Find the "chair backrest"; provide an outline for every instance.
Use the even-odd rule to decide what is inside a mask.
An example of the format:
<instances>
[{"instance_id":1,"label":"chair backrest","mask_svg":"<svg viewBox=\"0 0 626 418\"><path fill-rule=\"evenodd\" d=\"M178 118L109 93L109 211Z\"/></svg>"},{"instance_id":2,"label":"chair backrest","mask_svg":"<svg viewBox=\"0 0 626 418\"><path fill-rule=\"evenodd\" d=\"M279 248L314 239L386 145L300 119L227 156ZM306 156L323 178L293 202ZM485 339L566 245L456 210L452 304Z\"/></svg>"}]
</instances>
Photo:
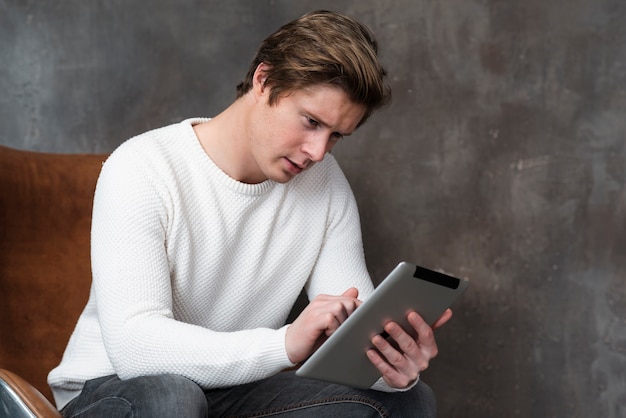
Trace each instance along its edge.
<instances>
[{"instance_id":1,"label":"chair backrest","mask_svg":"<svg viewBox=\"0 0 626 418\"><path fill-rule=\"evenodd\" d=\"M46 381L48 372L58 364L77 319L87 300L91 281L90 250L90 231L93 196L98 175L106 155L87 154L53 154L18 150L0 146L0 367L8 369L23 377L52 401L52 397Z\"/></svg>"}]
</instances>

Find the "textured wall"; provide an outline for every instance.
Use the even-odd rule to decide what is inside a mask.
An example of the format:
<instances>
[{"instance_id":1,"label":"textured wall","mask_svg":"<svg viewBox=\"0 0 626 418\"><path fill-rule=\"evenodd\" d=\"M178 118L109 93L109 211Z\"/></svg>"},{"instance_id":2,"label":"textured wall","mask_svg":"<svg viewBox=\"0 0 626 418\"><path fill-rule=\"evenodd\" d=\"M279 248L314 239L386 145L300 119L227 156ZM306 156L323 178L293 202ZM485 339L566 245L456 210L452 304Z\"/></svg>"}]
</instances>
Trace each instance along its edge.
<instances>
[{"instance_id":1,"label":"textured wall","mask_svg":"<svg viewBox=\"0 0 626 418\"><path fill-rule=\"evenodd\" d=\"M60 152L110 152L127 137L189 116L212 115L230 103L259 41L281 24L313 8L328 8L352 14L376 31L394 91L394 101L334 151L351 182L360 205L367 258L373 276L378 280L402 258L472 279L472 287L456 307L454 321L437 332L441 353L423 377L437 391L442 417L556 416L561 417L620 417L626 415L626 153L626 4L621 0L478 0L228 1L50 1L0 0L0 143L20 148Z\"/></svg>"}]
</instances>

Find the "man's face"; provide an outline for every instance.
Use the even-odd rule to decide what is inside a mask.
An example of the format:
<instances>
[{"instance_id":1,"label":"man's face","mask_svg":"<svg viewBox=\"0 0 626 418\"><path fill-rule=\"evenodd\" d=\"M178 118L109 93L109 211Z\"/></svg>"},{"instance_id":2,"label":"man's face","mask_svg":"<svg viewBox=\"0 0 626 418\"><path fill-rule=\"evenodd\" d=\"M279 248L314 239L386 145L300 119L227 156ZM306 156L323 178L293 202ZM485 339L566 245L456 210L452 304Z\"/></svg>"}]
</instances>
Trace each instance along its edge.
<instances>
[{"instance_id":1,"label":"man's face","mask_svg":"<svg viewBox=\"0 0 626 418\"><path fill-rule=\"evenodd\" d=\"M344 91L337 87L326 85L315 85L298 90L281 97L275 104L270 106L268 102L270 89L263 86L258 97L249 135L249 149L258 170L254 170L259 177L255 180L271 179L277 182L284 183L322 159L342 137L349 135L354 131L366 112L366 106L352 102Z\"/></svg>"}]
</instances>

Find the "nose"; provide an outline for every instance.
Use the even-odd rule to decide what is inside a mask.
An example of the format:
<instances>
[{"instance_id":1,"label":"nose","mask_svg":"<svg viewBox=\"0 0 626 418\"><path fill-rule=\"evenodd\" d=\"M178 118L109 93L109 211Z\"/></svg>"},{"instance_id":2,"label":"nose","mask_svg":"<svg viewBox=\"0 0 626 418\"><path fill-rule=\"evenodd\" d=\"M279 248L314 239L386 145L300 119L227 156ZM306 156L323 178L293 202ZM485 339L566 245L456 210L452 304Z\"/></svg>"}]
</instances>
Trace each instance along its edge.
<instances>
[{"instance_id":1,"label":"nose","mask_svg":"<svg viewBox=\"0 0 626 418\"><path fill-rule=\"evenodd\" d=\"M322 161L326 153L330 150L331 146L331 142L329 136L325 135L313 135L302 145L302 151L308 155L310 160L314 162Z\"/></svg>"}]
</instances>

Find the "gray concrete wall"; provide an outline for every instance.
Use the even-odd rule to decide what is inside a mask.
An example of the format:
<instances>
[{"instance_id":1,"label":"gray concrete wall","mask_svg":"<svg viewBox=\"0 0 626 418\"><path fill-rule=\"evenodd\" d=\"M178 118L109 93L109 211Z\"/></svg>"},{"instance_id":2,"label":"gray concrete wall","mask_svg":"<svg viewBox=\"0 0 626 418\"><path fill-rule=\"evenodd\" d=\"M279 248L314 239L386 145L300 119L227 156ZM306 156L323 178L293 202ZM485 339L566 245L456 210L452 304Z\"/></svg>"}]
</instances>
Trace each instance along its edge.
<instances>
[{"instance_id":1,"label":"gray concrete wall","mask_svg":"<svg viewBox=\"0 0 626 418\"><path fill-rule=\"evenodd\" d=\"M360 206L368 264L377 281L399 261L405 259L472 279L472 287L455 308L455 319L437 333L441 354L422 377L437 391L442 417L626 417L626 147L626 4L621 0L430 0L238 1L0 0L0 143L20 148L58 152L109 152L131 135L191 116L212 115L230 103L259 41L281 24L310 9L327 8L349 13L366 23L377 33L395 96L393 103L334 151L353 187Z\"/></svg>"}]
</instances>

